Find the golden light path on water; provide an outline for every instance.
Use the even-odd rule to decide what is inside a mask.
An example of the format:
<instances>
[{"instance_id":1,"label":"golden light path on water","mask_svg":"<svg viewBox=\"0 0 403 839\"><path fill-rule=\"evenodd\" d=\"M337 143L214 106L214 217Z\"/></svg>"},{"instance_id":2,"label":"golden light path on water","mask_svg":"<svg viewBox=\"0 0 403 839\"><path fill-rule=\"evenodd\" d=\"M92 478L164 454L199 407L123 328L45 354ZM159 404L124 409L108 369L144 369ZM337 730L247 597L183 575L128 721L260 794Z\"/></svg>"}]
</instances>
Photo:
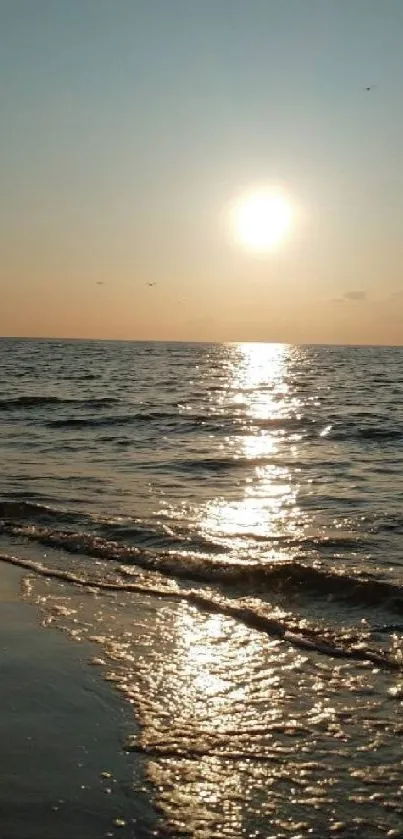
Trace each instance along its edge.
<instances>
[{"instance_id":1,"label":"golden light path on water","mask_svg":"<svg viewBox=\"0 0 403 839\"><path fill-rule=\"evenodd\" d=\"M196 837L225 835L233 837L244 835L245 803L251 796L253 783L257 790L263 787L265 774L261 769L251 775L248 766L256 744L249 742L254 730L259 740L259 728L280 719L282 712L278 697L283 694L277 669L283 655L279 656L274 668L267 664L267 642L257 636L253 637L224 617L215 615L202 618L195 610L184 609L176 614L171 659L164 673L166 690L179 696L168 737L177 755L170 759L150 762L150 773L153 781L160 790L162 806L170 822L188 835ZM260 684L265 690L264 703L256 688L256 670L260 671ZM278 642L268 642L278 652Z\"/></svg>"},{"instance_id":2,"label":"golden light path on water","mask_svg":"<svg viewBox=\"0 0 403 839\"><path fill-rule=\"evenodd\" d=\"M246 469L250 461L251 466L243 481L239 481L239 499L232 501L216 498L207 504L200 522L200 529L206 535L212 538L219 536L232 538L249 536L264 537L290 535L295 528L298 515L296 486L292 484L290 467L281 463L279 434L281 422L292 416L298 418L301 405L299 399L290 393L287 377L291 348L285 345L269 344L239 344L233 354L228 385L233 394L233 406L242 405L246 421L253 426L255 420L263 424L259 432L246 433L227 443L235 460L244 459ZM295 434L295 440L288 443L287 460L296 458L298 453L298 440Z\"/></svg>"},{"instance_id":3,"label":"golden light path on water","mask_svg":"<svg viewBox=\"0 0 403 839\"><path fill-rule=\"evenodd\" d=\"M273 766L249 765L254 755L267 749L271 726L278 724L280 728L296 724L292 717L293 693L288 694L282 683L282 673L299 671L305 660L303 656L283 649L279 642L249 631L220 615L201 616L194 609L185 609L177 611L173 626L173 645L171 649L171 668L166 669L165 682L168 692L179 690L180 703L175 709L175 723L172 735L179 752L190 746L202 750L198 762L182 760L152 763L150 771L155 784L161 788L164 809L170 820L196 837L226 835L233 837L245 835L245 802L257 797L256 813L269 815L272 807L262 804L262 793L265 786L273 783ZM231 348L228 388L233 407L242 406L247 422L263 421L266 426L258 433L246 433L223 445L236 460L245 460L245 474L239 480L236 499L230 501L218 498L208 502L200 511L199 529L207 538L220 538L235 548L252 536L277 538L297 530L296 518L299 513L296 501L297 490L292 484L290 468L274 461L279 454L278 421L298 413L299 401L289 393L287 378L290 349L282 345L244 344ZM290 443L288 457L297 456L297 446ZM270 743L275 752L281 753L282 745ZM291 710L284 722L284 707L288 703ZM238 753L240 758L234 761L230 755ZM229 754L230 764L226 763L225 754Z\"/></svg>"}]
</instances>

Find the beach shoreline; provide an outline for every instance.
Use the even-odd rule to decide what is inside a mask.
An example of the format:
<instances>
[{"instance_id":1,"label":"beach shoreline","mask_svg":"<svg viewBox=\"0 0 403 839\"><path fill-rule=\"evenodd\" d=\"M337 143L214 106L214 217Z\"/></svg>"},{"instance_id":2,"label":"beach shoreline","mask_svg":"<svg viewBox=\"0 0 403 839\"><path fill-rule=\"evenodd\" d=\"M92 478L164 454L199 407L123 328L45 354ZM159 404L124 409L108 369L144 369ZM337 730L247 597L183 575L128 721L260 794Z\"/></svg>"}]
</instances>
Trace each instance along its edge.
<instances>
[{"instance_id":1,"label":"beach shoreline","mask_svg":"<svg viewBox=\"0 0 403 839\"><path fill-rule=\"evenodd\" d=\"M22 600L20 590L23 571L1 562L0 601L0 641L3 678L0 682L2 761L0 788L0 835L5 839L71 839L97 839L101 836L144 839L154 834L156 819L144 777L144 763L141 757L126 754L123 749L124 739L138 728L132 710L104 680L98 669L87 665L96 648L87 642L75 644L60 630L40 627L38 608Z\"/></svg>"}]
</instances>

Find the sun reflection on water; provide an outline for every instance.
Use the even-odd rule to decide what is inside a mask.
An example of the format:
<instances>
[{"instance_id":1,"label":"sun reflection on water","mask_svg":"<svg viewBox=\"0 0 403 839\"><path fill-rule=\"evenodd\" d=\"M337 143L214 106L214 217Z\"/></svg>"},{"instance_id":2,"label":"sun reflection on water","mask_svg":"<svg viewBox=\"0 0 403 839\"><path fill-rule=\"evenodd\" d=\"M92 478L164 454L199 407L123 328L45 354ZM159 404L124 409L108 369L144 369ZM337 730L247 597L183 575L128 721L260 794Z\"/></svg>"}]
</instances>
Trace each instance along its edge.
<instances>
[{"instance_id":1,"label":"sun reflection on water","mask_svg":"<svg viewBox=\"0 0 403 839\"><path fill-rule=\"evenodd\" d=\"M181 712L182 720L177 719L178 724L191 722L199 731L200 736L206 729L206 714L208 719L208 732L222 733L233 725L233 713L238 704L247 702L249 693L254 690L249 681L251 657L267 664L267 640L258 635L252 637L242 625L236 626L231 619L221 614L206 614L201 621L199 611L189 608L185 608L176 613L176 621L173 627L174 651L175 691L178 687L178 679L183 686ZM264 677L269 678L270 667Z\"/></svg>"},{"instance_id":2,"label":"sun reflection on water","mask_svg":"<svg viewBox=\"0 0 403 839\"><path fill-rule=\"evenodd\" d=\"M242 421L241 432L228 438L222 448L229 449L232 459L242 464L243 469L239 469L232 499L216 497L205 504L200 519L199 527L203 535L212 538L232 539L232 547L240 547L239 541L246 537L274 539L294 533L300 516L297 503L298 483L295 479L297 473L293 465L298 459L298 434L286 435L284 431L287 420L300 420L302 403L292 390L289 381L289 371L295 349L281 344L239 344L230 347L228 369L228 390L222 399L230 403Z\"/></svg>"},{"instance_id":3,"label":"sun reflection on water","mask_svg":"<svg viewBox=\"0 0 403 839\"><path fill-rule=\"evenodd\" d=\"M249 416L258 419L275 418L283 415L283 408L281 399L288 393L288 386L285 380L285 374L287 370L287 360L290 350L286 345L266 344L239 344L236 348L232 370L230 376L232 388L238 392L239 397L247 398Z\"/></svg>"},{"instance_id":4,"label":"sun reflection on water","mask_svg":"<svg viewBox=\"0 0 403 839\"><path fill-rule=\"evenodd\" d=\"M186 612L181 621L180 635L182 643L182 668L189 681L192 680L196 696L200 694L211 702L216 698L221 696L225 688L225 682L222 669L216 665L220 662L218 642L223 636L225 618L220 615L209 615L204 624L203 632L200 631L200 624L196 622L192 613ZM217 668L220 675L217 675Z\"/></svg>"},{"instance_id":5,"label":"sun reflection on water","mask_svg":"<svg viewBox=\"0 0 403 839\"><path fill-rule=\"evenodd\" d=\"M192 608L184 607L172 614L172 645L169 657L163 649L160 664L163 669L164 696L171 705L172 720L167 731L149 732L153 743L168 742L172 753L169 759L151 761L148 773L159 792L159 802L170 823L192 837L227 835L233 837L252 834L245 830L245 823L249 817L246 802L253 797L254 783L272 784L270 755L280 755L283 748L277 739L277 729L272 733L272 726L283 726L284 704L290 700L282 680L282 670L298 665L297 657L277 640L269 639L259 633L252 633L245 627L220 614L204 615ZM255 763L254 757L268 754L268 764ZM260 799L255 813L269 806ZM164 621L164 634L168 633Z\"/></svg>"}]
</instances>

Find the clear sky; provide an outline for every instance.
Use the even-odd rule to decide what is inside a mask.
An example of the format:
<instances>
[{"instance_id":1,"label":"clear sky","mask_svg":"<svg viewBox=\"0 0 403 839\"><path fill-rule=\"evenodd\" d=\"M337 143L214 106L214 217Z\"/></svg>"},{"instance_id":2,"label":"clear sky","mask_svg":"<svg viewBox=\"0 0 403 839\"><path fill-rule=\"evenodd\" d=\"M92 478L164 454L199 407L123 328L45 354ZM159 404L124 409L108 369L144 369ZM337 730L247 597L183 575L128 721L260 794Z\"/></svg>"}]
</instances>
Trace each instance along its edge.
<instances>
[{"instance_id":1,"label":"clear sky","mask_svg":"<svg viewBox=\"0 0 403 839\"><path fill-rule=\"evenodd\" d=\"M403 343L403 0L0 0L0 335L205 340L263 340L302 342ZM285 189L297 211L288 236L276 250L256 255L229 240L227 229L228 206L246 190L273 185Z\"/></svg>"}]
</instances>

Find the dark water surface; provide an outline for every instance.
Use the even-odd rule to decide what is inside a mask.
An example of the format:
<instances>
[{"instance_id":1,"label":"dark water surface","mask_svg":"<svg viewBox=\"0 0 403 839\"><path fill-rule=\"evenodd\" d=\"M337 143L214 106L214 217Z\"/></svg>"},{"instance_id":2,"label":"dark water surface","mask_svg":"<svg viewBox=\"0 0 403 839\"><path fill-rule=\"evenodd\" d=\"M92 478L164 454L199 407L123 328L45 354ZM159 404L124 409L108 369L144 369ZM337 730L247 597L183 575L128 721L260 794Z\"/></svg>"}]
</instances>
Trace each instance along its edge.
<instances>
[{"instance_id":1,"label":"dark water surface","mask_svg":"<svg viewBox=\"0 0 403 839\"><path fill-rule=\"evenodd\" d=\"M144 754L165 830L175 836L208 837L403 836L402 702L403 698L403 349L363 348L32 341L4 340L0 342L1 381L0 390L0 553L28 565L26 596L37 601L48 619L79 638L96 638L100 645L99 666L132 705L141 733L128 739L127 749Z\"/></svg>"}]
</instances>

